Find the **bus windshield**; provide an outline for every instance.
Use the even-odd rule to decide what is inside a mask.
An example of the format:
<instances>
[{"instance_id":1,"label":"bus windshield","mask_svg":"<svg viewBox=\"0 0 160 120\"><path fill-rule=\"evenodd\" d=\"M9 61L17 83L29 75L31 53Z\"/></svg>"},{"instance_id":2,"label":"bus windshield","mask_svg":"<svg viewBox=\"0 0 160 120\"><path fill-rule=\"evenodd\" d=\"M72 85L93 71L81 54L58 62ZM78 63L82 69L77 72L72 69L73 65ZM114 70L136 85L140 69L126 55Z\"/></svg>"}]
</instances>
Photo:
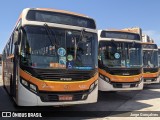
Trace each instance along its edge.
<instances>
[{"instance_id":1,"label":"bus windshield","mask_svg":"<svg viewBox=\"0 0 160 120\"><path fill-rule=\"evenodd\" d=\"M101 61L103 65L107 67L118 68L134 68L141 67L142 65L142 60L140 56L142 56L142 49L141 44L137 43L118 42L113 41L100 41L99 46L99 52L100 50L99 56Z\"/></svg>"},{"instance_id":2,"label":"bus windshield","mask_svg":"<svg viewBox=\"0 0 160 120\"><path fill-rule=\"evenodd\" d=\"M37 68L41 68L62 69L83 69L87 70L94 69L96 65L97 52L95 48L97 45L97 34L93 33L85 32L78 31L74 30L69 30L54 28L49 28L50 32L50 35L44 26L25 26L23 32L23 39L21 45L21 60L22 64L28 66Z\"/></svg>"},{"instance_id":3,"label":"bus windshield","mask_svg":"<svg viewBox=\"0 0 160 120\"><path fill-rule=\"evenodd\" d=\"M143 59L144 67L151 68L158 67L158 51L152 50L143 50Z\"/></svg>"}]
</instances>

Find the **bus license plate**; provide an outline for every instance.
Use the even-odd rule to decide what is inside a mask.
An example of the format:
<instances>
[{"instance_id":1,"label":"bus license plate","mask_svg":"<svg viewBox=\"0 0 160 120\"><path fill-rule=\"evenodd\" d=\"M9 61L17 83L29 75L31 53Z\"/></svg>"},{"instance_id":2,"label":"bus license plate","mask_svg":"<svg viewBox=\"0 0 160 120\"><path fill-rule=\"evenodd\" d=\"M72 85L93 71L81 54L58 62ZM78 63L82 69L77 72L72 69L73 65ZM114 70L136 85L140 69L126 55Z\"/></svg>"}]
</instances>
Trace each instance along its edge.
<instances>
[{"instance_id":1,"label":"bus license plate","mask_svg":"<svg viewBox=\"0 0 160 120\"><path fill-rule=\"evenodd\" d=\"M152 82L152 80L146 80L146 82Z\"/></svg>"},{"instance_id":2,"label":"bus license plate","mask_svg":"<svg viewBox=\"0 0 160 120\"><path fill-rule=\"evenodd\" d=\"M59 95L59 101L69 101L73 100L73 96L71 95Z\"/></svg>"},{"instance_id":3,"label":"bus license plate","mask_svg":"<svg viewBox=\"0 0 160 120\"><path fill-rule=\"evenodd\" d=\"M130 88L130 84L123 84L122 87L125 88Z\"/></svg>"}]
</instances>

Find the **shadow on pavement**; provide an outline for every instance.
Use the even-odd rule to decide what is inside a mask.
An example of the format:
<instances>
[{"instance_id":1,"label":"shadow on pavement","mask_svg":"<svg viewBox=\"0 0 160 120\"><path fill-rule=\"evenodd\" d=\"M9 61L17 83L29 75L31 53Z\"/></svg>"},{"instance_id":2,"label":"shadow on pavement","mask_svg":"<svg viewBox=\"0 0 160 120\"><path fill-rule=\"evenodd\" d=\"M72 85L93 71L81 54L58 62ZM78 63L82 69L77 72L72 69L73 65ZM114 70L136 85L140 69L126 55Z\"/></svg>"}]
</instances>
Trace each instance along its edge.
<instances>
[{"instance_id":1,"label":"shadow on pavement","mask_svg":"<svg viewBox=\"0 0 160 120\"><path fill-rule=\"evenodd\" d=\"M160 98L160 91L155 91L151 89L157 88L155 89L160 89L160 85L155 85L157 84L153 85L150 86L148 84L143 91L137 91L117 92L99 92L98 102L96 103L91 104L87 104L63 107L51 107L53 106L47 107L17 107L15 106L13 101L12 100L6 92L2 86L0 86L0 110L3 111L16 111L20 112L24 111L33 112L40 112L42 113L47 111L49 115L53 116L55 115L54 119L60 119L70 120L71 118L72 117L75 116L73 119L75 120L84 119L89 119L96 118L105 117L113 115L117 115L130 112L133 111L137 111L145 108L152 107L152 105L145 103L140 102L140 100L148 100L158 98ZM44 118L44 117L41 119L53 119L51 118ZM22 119L20 118L15 118L18 119ZM66 116L71 116L71 117L68 117Z\"/></svg>"}]
</instances>

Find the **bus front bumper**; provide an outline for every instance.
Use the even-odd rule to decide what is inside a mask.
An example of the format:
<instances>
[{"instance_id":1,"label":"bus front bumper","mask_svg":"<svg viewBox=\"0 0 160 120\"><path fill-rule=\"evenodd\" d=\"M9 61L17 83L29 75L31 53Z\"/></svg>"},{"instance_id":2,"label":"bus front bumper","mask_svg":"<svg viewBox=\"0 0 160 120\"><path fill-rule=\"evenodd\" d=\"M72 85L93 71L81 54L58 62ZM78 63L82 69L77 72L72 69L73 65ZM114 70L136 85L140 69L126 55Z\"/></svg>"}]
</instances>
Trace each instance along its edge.
<instances>
[{"instance_id":1,"label":"bus front bumper","mask_svg":"<svg viewBox=\"0 0 160 120\"><path fill-rule=\"evenodd\" d=\"M160 75L159 77L153 78L144 78L144 84L150 84L159 83L160 81Z\"/></svg>"},{"instance_id":2,"label":"bus front bumper","mask_svg":"<svg viewBox=\"0 0 160 120\"><path fill-rule=\"evenodd\" d=\"M84 100L67 101L59 101L47 102L43 102L39 95L37 95L27 89L21 84L19 84L18 93L19 94L17 98L16 102L18 106L65 106L78 104L82 104L93 103L97 102L98 94L98 85L96 85L92 92L89 93L87 98Z\"/></svg>"},{"instance_id":3,"label":"bus front bumper","mask_svg":"<svg viewBox=\"0 0 160 120\"><path fill-rule=\"evenodd\" d=\"M121 91L136 90L142 90L143 88L143 83L144 85L143 80L143 78L140 78L142 79L138 82L134 83L114 83L116 82L112 83L106 82L106 81L99 77L98 89L101 91Z\"/></svg>"}]
</instances>

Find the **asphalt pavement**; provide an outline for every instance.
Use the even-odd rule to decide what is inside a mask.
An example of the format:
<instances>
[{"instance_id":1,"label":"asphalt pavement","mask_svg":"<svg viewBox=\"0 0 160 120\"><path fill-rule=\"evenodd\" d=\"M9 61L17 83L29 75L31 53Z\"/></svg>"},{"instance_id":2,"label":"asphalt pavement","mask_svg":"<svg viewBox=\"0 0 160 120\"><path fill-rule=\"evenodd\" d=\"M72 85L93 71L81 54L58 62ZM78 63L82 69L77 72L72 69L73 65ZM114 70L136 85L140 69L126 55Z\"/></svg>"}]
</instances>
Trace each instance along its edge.
<instances>
[{"instance_id":1,"label":"asphalt pavement","mask_svg":"<svg viewBox=\"0 0 160 120\"><path fill-rule=\"evenodd\" d=\"M73 105L74 106L56 107L51 106L41 107L19 107L15 106L15 104L3 87L1 76L0 77L0 110L1 112L6 111L19 111L17 112L26 111L38 111L42 113L46 111L50 111L51 114L55 114L60 111L64 111L61 113L61 118L59 117L54 117L54 119L58 119L57 120L61 119L70 120L70 119L77 120L81 119L98 120L133 120L137 119L140 120L159 120L160 118L160 84L158 84L148 85L144 87L144 90L136 91L116 92L99 92L98 102L93 104ZM152 113L155 118L141 116L143 117L139 116L145 114L149 114ZM71 113L79 115L76 117L66 117L67 113L71 114ZM49 117L50 118L41 118L44 119L53 119L53 118ZM158 113L158 118L157 116L155 117L154 115L157 115ZM22 119L20 118L15 118L18 119ZM6 118L4 119L8 119L10 118Z\"/></svg>"}]
</instances>

